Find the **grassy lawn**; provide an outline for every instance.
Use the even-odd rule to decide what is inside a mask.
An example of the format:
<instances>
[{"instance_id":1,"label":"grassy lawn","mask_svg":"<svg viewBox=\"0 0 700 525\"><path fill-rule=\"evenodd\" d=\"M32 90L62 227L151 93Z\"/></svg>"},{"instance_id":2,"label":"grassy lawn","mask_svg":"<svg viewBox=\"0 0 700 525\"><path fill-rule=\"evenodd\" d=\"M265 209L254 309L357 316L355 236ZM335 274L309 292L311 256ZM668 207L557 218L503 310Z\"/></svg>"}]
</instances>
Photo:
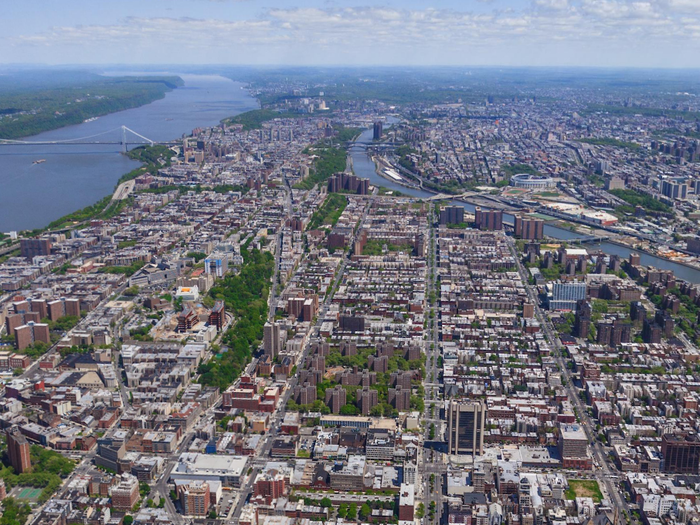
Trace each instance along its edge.
<instances>
[{"instance_id":1,"label":"grassy lawn","mask_svg":"<svg viewBox=\"0 0 700 525\"><path fill-rule=\"evenodd\" d=\"M573 500L577 497L591 497L597 504L602 500L602 495L597 480L569 480L569 488L566 490L565 495L566 499Z\"/></svg>"},{"instance_id":2,"label":"grassy lawn","mask_svg":"<svg viewBox=\"0 0 700 525\"><path fill-rule=\"evenodd\" d=\"M557 192L541 192L534 195L545 198L555 198L560 196L561 195Z\"/></svg>"}]
</instances>

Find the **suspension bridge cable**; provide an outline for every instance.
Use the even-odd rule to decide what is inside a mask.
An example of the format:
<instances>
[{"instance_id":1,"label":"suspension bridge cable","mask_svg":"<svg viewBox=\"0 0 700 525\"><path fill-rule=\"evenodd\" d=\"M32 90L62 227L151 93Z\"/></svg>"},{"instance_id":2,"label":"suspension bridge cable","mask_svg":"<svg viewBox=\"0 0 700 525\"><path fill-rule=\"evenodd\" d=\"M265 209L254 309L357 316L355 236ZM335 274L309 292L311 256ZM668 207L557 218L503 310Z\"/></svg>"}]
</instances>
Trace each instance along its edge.
<instances>
[{"instance_id":1,"label":"suspension bridge cable","mask_svg":"<svg viewBox=\"0 0 700 525\"><path fill-rule=\"evenodd\" d=\"M68 139L49 141L26 141L15 139L0 139L0 143L24 145L42 145L61 144L81 141L120 131L123 128L135 135L153 144L153 141L133 131L125 126L109 130L88 136Z\"/></svg>"}]
</instances>

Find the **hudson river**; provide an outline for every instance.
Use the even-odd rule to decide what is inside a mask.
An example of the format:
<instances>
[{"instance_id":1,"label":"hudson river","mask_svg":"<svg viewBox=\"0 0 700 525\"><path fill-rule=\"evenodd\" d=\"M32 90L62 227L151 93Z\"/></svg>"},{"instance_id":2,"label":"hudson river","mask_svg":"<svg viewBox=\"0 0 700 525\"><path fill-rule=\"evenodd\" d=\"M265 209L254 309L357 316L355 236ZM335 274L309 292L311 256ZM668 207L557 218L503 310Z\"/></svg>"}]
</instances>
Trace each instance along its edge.
<instances>
[{"instance_id":1,"label":"hudson river","mask_svg":"<svg viewBox=\"0 0 700 525\"><path fill-rule=\"evenodd\" d=\"M91 205L112 192L119 177L140 165L121 154L120 144L108 145L60 145L0 146L0 232L45 227L49 222L78 209ZM154 141L169 141L190 133L195 128L215 125L222 119L259 107L257 101L243 88L243 84L219 76L189 75L180 74L186 85L166 94L165 98L144 106L104 116L94 121L64 128L21 139L27 141L59 141L97 135L110 130L115 132L87 139L92 141L103 140L114 142L120 140L121 134L119 128L123 125ZM36 164L32 162L42 159L46 161ZM132 136L126 136L130 140L138 140Z\"/></svg>"}]
</instances>

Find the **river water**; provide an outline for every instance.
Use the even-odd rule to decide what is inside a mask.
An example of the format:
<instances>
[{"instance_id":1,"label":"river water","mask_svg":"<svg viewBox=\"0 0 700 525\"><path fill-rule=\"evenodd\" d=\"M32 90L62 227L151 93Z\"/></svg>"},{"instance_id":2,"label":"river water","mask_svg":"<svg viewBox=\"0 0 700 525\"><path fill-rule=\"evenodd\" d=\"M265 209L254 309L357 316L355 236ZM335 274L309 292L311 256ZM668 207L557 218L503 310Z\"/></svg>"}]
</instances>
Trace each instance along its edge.
<instances>
[{"instance_id":1,"label":"river water","mask_svg":"<svg viewBox=\"0 0 700 525\"><path fill-rule=\"evenodd\" d=\"M121 145L56 145L0 146L0 232L44 227L51 221L71 212L90 205L112 192L119 177L140 165L120 153ZM166 94L164 98L147 105L104 116L94 121L47 132L22 139L28 141L51 141L93 136L112 130L116 131L89 140L119 141L121 137L120 127L123 125L154 141L169 141L190 133L194 128L216 125L220 120L258 107L257 100L250 96L242 84L219 76L180 74L186 85ZM44 163L32 164L39 159L46 159Z\"/></svg>"},{"instance_id":2,"label":"river water","mask_svg":"<svg viewBox=\"0 0 700 525\"><path fill-rule=\"evenodd\" d=\"M434 194L423 190L408 188L381 176L376 173L374 162L366 155L366 147L357 145L350 149L355 174L361 177L369 179L372 184L399 191L404 194L420 198L431 198ZM653 266L660 269L673 270L676 276L684 280L695 283L700 283L700 271L683 265L641 252L637 252L640 256L642 265ZM590 251L600 250L609 255L617 255L624 259L629 257L632 250L609 242L604 242L597 244L585 244L586 248ZM562 240L573 240L584 236L583 235L545 223L544 232L549 237ZM373 130L369 129L363 132L357 140L361 142L368 142L372 140ZM462 205L467 210L473 213L475 209L475 205L453 200L453 204ZM512 224L514 217L504 212L504 221Z\"/></svg>"},{"instance_id":3,"label":"river water","mask_svg":"<svg viewBox=\"0 0 700 525\"><path fill-rule=\"evenodd\" d=\"M42 227L65 214L92 204L112 192L119 177L139 165L120 153L120 144L110 145L60 145L0 146L0 232ZM190 133L194 128L216 125L221 119L259 107L257 101L246 92L243 85L220 76L180 74L186 85L166 94L165 98L144 106L108 115L93 121L48 132L23 139L29 141L44 141L65 140L91 136L115 130L90 140L119 141L121 136L119 128L123 125L154 141L169 141ZM350 150L356 175L370 179L372 183L416 197L427 198L431 193L402 186L376 174L374 164L366 154L366 148L355 146ZM700 282L700 271L640 252L642 264L673 270L678 277L696 283ZM545 224L545 234L556 239L570 240L580 236L576 233ZM605 242L588 247L627 258L631 250ZM360 134L359 141L372 141L372 129ZM474 212L474 205L459 202L469 211ZM504 214L505 221L513 221L512 215ZM32 163L40 158L47 161L39 164ZM389 119L389 125L397 119Z\"/></svg>"}]
</instances>

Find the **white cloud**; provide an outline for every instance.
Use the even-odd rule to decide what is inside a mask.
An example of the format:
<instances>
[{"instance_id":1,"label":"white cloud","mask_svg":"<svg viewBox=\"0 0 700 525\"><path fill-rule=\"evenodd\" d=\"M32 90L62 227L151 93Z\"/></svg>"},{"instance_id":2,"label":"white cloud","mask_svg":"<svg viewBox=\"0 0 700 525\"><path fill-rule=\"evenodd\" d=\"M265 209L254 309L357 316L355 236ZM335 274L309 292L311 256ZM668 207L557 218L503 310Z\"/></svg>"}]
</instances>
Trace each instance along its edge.
<instances>
[{"instance_id":1,"label":"white cloud","mask_svg":"<svg viewBox=\"0 0 700 525\"><path fill-rule=\"evenodd\" d=\"M534 0L534 6L537 8L548 9L558 11L569 9L570 5L569 0Z\"/></svg>"},{"instance_id":2,"label":"white cloud","mask_svg":"<svg viewBox=\"0 0 700 525\"><path fill-rule=\"evenodd\" d=\"M519 63L528 64L535 60L553 63L575 63L585 57L585 65L628 61L637 46L640 66L656 52L660 56L675 43L682 42L690 57L698 57L700 14L689 9L700 0L531 0L530 6L519 10L499 8L497 1L489 8L477 11L427 8L412 10L387 7L317 7L269 9L256 18L236 20L184 17L147 18L132 16L113 24L56 27L44 32L7 39L17 53L27 56L50 50L88 48L112 58L132 52L149 54L155 62L175 53L180 61L193 59L181 49L197 50L210 62L258 63L263 62L322 63L350 63L361 59L379 63Z\"/></svg>"},{"instance_id":3,"label":"white cloud","mask_svg":"<svg viewBox=\"0 0 700 525\"><path fill-rule=\"evenodd\" d=\"M582 11L601 20L608 18L613 20L626 19L662 18L663 16L659 9L654 6L651 2L641 1L636 1L630 2L622 0L582 0Z\"/></svg>"},{"instance_id":4,"label":"white cloud","mask_svg":"<svg viewBox=\"0 0 700 525\"><path fill-rule=\"evenodd\" d=\"M700 1L696 0L664 0L662 3L664 6L673 11L685 12L700 13Z\"/></svg>"}]
</instances>

